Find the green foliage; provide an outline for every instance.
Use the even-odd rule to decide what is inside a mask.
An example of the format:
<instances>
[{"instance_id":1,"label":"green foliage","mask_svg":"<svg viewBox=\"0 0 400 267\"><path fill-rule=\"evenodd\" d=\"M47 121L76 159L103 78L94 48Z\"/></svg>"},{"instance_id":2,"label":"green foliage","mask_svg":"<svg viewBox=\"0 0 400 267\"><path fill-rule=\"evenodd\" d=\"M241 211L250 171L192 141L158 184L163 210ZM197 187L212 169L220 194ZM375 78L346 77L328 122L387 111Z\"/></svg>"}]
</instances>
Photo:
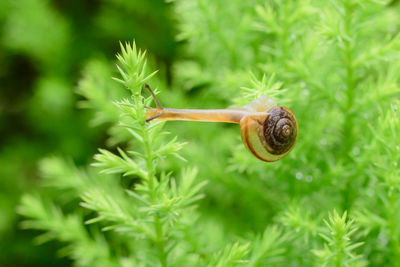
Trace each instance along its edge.
<instances>
[{"instance_id":1,"label":"green foliage","mask_svg":"<svg viewBox=\"0 0 400 267\"><path fill-rule=\"evenodd\" d=\"M96 128L88 127L88 122L91 118L90 112L83 112L76 108L76 102L81 98L74 93L83 65L93 73L91 83L96 83L96 87L106 90L104 95L94 90L90 92L98 96L96 104L102 106L100 113L107 114L107 119L117 123L119 114L110 100L128 96L128 92L117 90L118 85L109 78L114 72L106 58L112 58L118 49L118 41L137 39L143 46L151 49L151 54L155 57L163 74L172 60L176 46L173 40L173 30L169 19L169 7L162 1L152 1L152 6L140 1L101 1L5 0L0 2L0 95L0 178L0 261L2 266L51 265L66 265L69 261L57 259L56 248L53 244L37 247L30 244L34 233L21 230L19 226L20 217L15 211L22 193L36 190L40 185L37 164L43 157L55 155L64 155L79 165L85 165L91 161L93 155L104 139L104 128ZM116 142L125 136L115 135L109 142ZM157 33L157 43L153 43L153 33ZM93 123L101 124L105 121L93 121Z\"/></svg>"},{"instance_id":2,"label":"green foliage","mask_svg":"<svg viewBox=\"0 0 400 267\"><path fill-rule=\"evenodd\" d=\"M329 236L326 234L320 233L321 236L326 242L323 250L319 250L315 251L316 255L321 258L323 266L351 266L362 265L359 261L361 255L353 255L353 250L362 245L361 242L352 244L351 239L352 234L358 229L353 226L354 221L346 221L347 213L345 212L341 218L335 209L333 215L329 213L329 221L324 221L326 225L329 232Z\"/></svg>"},{"instance_id":3,"label":"green foliage","mask_svg":"<svg viewBox=\"0 0 400 267\"><path fill-rule=\"evenodd\" d=\"M163 141L168 133L162 131L163 123L145 123L145 104L149 105L149 99L140 94L145 82L154 74L146 74L144 53L137 50L135 45L127 44L118 57L121 65L119 68L122 79L118 81L124 84L133 94L131 100L127 99L115 103L119 108L122 123L118 126L125 129L135 141L131 145L137 151L118 149L119 156L105 150L100 150L100 154L95 156L96 161L93 165L100 168L102 173L111 174L121 174L136 182L126 191L116 183L117 177L112 184L107 180L97 180L58 159L48 159L43 162L43 175L49 178L48 186L55 187L62 191L71 189L75 191L67 201L82 200L81 206L97 214L85 223L99 225L98 229L105 231L113 230L116 234L126 233L130 237L122 238L120 246L128 250L130 255L134 255L138 262L151 266L158 262L165 266L177 261L182 261L181 257L186 257L188 248L182 245L181 237L190 234L188 229L190 225L185 220L197 216L193 213L193 204L201 198L200 191L204 183L194 184L196 172L193 168L182 172L183 179L178 180L169 174L161 173L159 177L156 176L156 168L158 160L174 154L183 146L173 138L168 141ZM104 258L111 262L121 262L124 255L110 256L111 247L104 242L107 253L99 260L91 254L79 253L89 244L97 241L97 239L86 238L90 235L83 226L76 223L81 219L73 215L63 215L61 211L48 208L42 199L32 196L25 196L19 213L33 219L24 223L25 227L49 231L41 239L57 237L61 230L61 222L64 218L70 226L67 234L59 236L60 241L71 243L73 250L69 253L79 266L98 265ZM88 87L93 84L85 82L81 91L92 97L95 103L90 104L92 99L88 99L89 106L95 106L100 96L91 94ZM82 241L78 238L82 234L86 237ZM96 179L105 179L97 175ZM150 255L156 255L157 260ZM134 249L141 246L141 250ZM135 79L135 83L130 82ZM136 181L140 177L140 182Z\"/></svg>"},{"instance_id":4,"label":"green foliage","mask_svg":"<svg viewBox=\"0 0 400 267\"><path fill-rule=\"evenodd\" d=\"M91 238L85 228L83 222L83 218L77 214L65 215L58 209L54 206L45 204L39 197L25 196L21 199L23 207L18 211L22 214L28 217L35 218L35 220L25 220L22 226L26 228L41 230L45 230L46 233L37 237L36 240L39 244L53 239L57 239L64 242L68 242L69 245L63 249L62 255L69 255L75 260L77 265L82 266L96 265L113 266L117 266L115 261L113 265L109 248L103 237L99 233L95 233L95 237Z\"/></svg>"},{"instance_id":5,"label":"green foliage","mask_svg":"<svg viewBox=\"0 0 400 267\"><path fill-rule=\"evenodd\" d=\"M131 91L132 95L136 95L141 93L141 90L144 85L150 78L156 74L156 71L150 74L146 75L146 67L145 52L137 51L135 43L132 45L126 43L126 49L121 43L121 54L118 54L117 57L121 65L117 66L120 73L123 79L113 78L117 81L123 84L127 88ZM142 108L140 105L138 109Z\"/></svg>"},{"instance_id":6,"label":"green foliage","mask_svg":"<svg viewBox=\"0 0 400 267\"><path fill-rule=\"evenodd\" d=\"M77 91L81 98L78 106L90 109L95 130L107 135L91 166L61 157L46 157L39 165L42 186L34 193L24 194L18 212L25 217L22 227L41 231L38 242L57 240L67 247L60 251L78 266L387 266L397 266L400 261L400 168L400 120L399 116L400 76L400 6L398 1L353 0L309 1L253 0L249 1L175 0L168 4L178 29L177 38L181 44L179 56L173 53L173 62L156 63L134 44L122 42L116 68L107 60L95 54L86 64ZM252 156L241 143L237 125L181 122L145 122L145 114L153 99L144 86L150 84L163 106L177 108L221 108L244 105L263 94L293 110L299 123L299 139L294 149L286 158L274 163L264 163ZM41 12L49 17L60 33L53 29L49 33L57 47L43 46L48 56L38 48L41 42L32 35L20 36L7 26L5 47L26 53L40 62L44 73L34 94L33 103L48 103L43 109L50 118L69 118L67 126L74 125L70 110L73 97L67 89L72 83L50 67L66 58L65 49L73 40L69 31L74 28L52 12L47 2L36 0L28 3L40 2ZM124 32L122 18L110 15L111 26L107 26L107 15L120 13L123 19L129 10L137 10L138 2L108 1L108 5L101 6L95 23L107 33ZM0 12L9 24L24 28L24 17L34 20L33 27L43 29L44 20L31 14L8 16ZM43 120L41 130L62 133L67 127L61 123L53 129ZM73 146L86 155L96 153L86 147L84 138ZM50 88L56 88L64 98L54 103ZM151 4L143 4L138 15L152 9ZM15 7L13 14L29 12ZM90 131L82 125L82 131L90 135ZM135 38L141 48L143 42Z\"/></svg>"}]
</instances>

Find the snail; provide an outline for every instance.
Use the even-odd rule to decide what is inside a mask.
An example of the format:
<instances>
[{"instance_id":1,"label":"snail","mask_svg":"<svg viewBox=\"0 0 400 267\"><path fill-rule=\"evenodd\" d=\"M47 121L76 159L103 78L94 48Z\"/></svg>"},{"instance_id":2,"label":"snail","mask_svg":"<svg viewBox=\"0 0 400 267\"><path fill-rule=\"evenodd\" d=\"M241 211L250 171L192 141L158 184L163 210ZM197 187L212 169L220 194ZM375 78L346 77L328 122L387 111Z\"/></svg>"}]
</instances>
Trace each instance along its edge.
<instances>
[{"instance_id":1,"label":"snail","mask_svg":"<svg viewBox=\"0 0 400 267\"><path fill-rule=\"evenodd\" d=\"M157 108L147 107L146 122L154 120L181 120L196 121L217 122L238 123L240 126L242 140L245 146L254 156L263 161L268 162L276 161L286 156L293 148L296 142L298 134L298 123L292 111L286 107L277 106L273 100L263 96L240 108L234 109L183 109L163 108L156 96L147 84L145 86L149 91L154 99Z\"/></svg>"}]
</instances>

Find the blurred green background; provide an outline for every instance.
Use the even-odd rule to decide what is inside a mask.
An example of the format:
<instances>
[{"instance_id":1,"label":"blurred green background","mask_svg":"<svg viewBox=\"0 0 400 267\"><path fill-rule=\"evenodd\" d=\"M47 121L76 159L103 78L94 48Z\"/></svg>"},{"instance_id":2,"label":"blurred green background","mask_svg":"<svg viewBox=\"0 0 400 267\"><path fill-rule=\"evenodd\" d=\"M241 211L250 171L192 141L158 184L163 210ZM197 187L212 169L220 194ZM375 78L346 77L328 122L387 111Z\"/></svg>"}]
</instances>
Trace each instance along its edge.
<instances>
[{"instance_id":1,"label":"blurred green background","mask_svg":"<svg viewBox=\"0 0 400 267\"><path fill-rule=\"evenodd\" d=\"M146 1L92 0L83 1L79 0L1 0L0 5L0 202L0 266L43 266L58 263L68 265L68 261L57 258L56 251L59 247L53 243L42 246L36 246L32 243L33 233L21 230L19 224L20 219L15 210L22 192L34 190L38 185L37 161L46 156L57 155L69 157L79 165L85 165L90 162L98 147L104 146L105 129L89 127L89 122L91 118L88 112L77 108L78 95L74 92L84 64L91 58L115 60L115 55L119 50L119 41L130 41L134 39L153 56L158 66L162 66L165 71L167 79L171 79L170 67L176 56L177 44L174 37L174 26L171 17L170 5L161 0Z\"/></svg>"},{"instance_id":2,"label":"blurred green background","mask_svg":"<svg viewBox=\"0 0 400 267\"><path fill-rule=\"evenodd\" d=\"M362 0L303 1L289 0L234 0L230 1L198 0L155 1L101 0L0 0L0 266L69 266L73 262L57 254L63 244L52 242L37 246L32 241L40 231L20 230L21 217L15 212L22 194L36 191L45 192L41 185L38 163L43 158L54 155L69 159L80 167L90 165L98 148L109 147L107 125L93 127L93 112L78 108L78 102L84 98L75 92L82 76L107 89L112 75L117 77L115 54L120 50L119 41L135 41L140 49L147 49L151 70L160 69L151 86L160 89L160 101L167 106L182 108L223 108L233 104L242 105L256 96L244 94L240 87L256 88L258 93L276 91L278 102L293 109L299 121L300 133L296 147L285 160L270 164L260 162L249 154L242 145L237 125L170 122L164 127L188 145L180 152L189 162L172 159L161 161L159 168L164 171L178 171L187 166L199 167L198 181L208 181L204 198L199 205L200 222L193 221L193 228L202 233L199 242L211 247L210 251L219 251L231 243L247 240L256 247L260 243L259 234L265 231L266 241L276 242L271 247L291 266L315 266L317 250L321 259L327 243L319 234L330 234L323 220L335 209L342 215L346 210L359 228L351 242L365 242L354 253L362 255L359 266L368 261L372 266L394 266L400 259L400 172L397 164L400 160L398 103L400 92L400 1ZM279 237L267 239L271 229L278 229ZM66 214L76 212L72 207L65 205ZM209 252L200 246L199 255Z\"/></svg>"}]
</instances>

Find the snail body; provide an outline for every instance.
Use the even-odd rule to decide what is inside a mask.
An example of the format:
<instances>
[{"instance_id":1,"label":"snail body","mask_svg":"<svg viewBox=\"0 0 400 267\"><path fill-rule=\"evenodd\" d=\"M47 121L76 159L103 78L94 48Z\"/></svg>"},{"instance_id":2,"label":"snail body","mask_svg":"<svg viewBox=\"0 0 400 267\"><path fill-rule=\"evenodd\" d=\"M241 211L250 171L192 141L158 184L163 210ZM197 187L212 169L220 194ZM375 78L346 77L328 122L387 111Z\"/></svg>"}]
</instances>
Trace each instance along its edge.
<instances>
[{"instance_id":1,"label":"snail body","mask_svg":"<svg viewBox=\"0 0 400 267\"><path fill-rule=\"evenodd\" d=\"M275 102L265 96L262 96L248 104L238 109L179 109L163 108L150 88L147 87L154 98L157 106L156 108L148 108L146 115L146 121L157 120L179 120L239 123L240 127L242 140L245 146L254 156L263 161L270 162L276 161L286 156L293 148L296 142L298 134L298 123L292 111L286 107L276 106Z\"/></svg>"}]
</instances>

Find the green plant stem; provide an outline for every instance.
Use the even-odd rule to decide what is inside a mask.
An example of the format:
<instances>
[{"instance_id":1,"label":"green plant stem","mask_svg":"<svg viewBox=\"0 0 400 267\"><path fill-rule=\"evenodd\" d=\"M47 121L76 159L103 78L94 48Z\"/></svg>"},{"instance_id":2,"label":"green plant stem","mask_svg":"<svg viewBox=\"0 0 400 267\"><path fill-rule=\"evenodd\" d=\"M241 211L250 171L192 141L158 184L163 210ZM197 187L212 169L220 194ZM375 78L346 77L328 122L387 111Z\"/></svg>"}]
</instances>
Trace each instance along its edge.
<instances>
[{"instance_id":1,"label":"green plant stem","mask_svg":"<svg viewBox=\"0 0 400 267\"><path fill-rule=\"evenodd\" d=\"M335 249L336 251L336 264L335 262L336 267L341 267L342 265L343 253L342 245L343 245L341 241L341 239L337 239L338 244L337 242Z\"/></svg>"},{"instance_id":2,"label":"green plant stem","mask_svg":"<svg viewBox=\"0 0 400 267\"><path fill-rule=\"evenodd\" d=\"M355 90L354 70L353 59L353 43L349 40L344 40L345 45L344 52L345 61L346 67L346 89L347 103L345 109L346 119L345 117L344 130L346 143L345 151L347 155L353 143L353 126L352 124L354 115L352 109L354 104ZM348 38L352 38L352 27L351 22L353 9L351 0L346 2L345 10L346 8L345 19L345 31Z\"/></svg>"},{"instance_id":3,"label":"green plant stem","mask_svg":"<svg viewBox=\"0 0 400 267\"><path fill-rule=\"evenodd\" d=\"M397 228L398 223L397 216L398 218L397 211L397 202L398 196L392 191L391 193L389 190L389 196L388 202L389 206L388 213L388 226L391 239L389 242L391 251L392 253L392 261L391 261L394 265L399 263L400 254L399 245L399 241Z\"/></svg>"},{"instance_id":4,"label":"green plant stem","mask_svg":"<svg viewBox=\"0 0 400 267\"><path fill-rule=\"evenodd\" d=\"M150 196L150 200L152 204L157 204L156 201L155 178L156 180L153 162L152 144L149 137L148 132L145 125L143 125L142 132L144 147L146 158L147 177ZM162 224L159 219L156 213L153 218L154 218L154 223L156 238L155 242L157 249L161 265L164 267L167 266L167 256L165 252L165 246L162 228Z\"/></svg>"},{"instance_id":5,"label":"green plant stem","mask_svg":"<svg viewBox=\"0 0 400 267\"><path fill-rule=\"evenodd\" d=\"M344 56L344 61L346 68L346 95L347 101L345 107L344 106L345 120L343 126L343 132L344 136L343 143L343 152L344 156L349 164L353 160L350 154L354 143L353 130L354 112L352 111L353 109L355 93L355 87L353 53L352 26L352 22L353 4L351 0L345 1L345 12L344 16L345 28L345 34L348 39L344 39L344 46L343 50ZM353 200L351 198L350 194L355 191L349 189L352 185L354 176L350 175L346 182L345 186L342 191L343 201L343 210L349 210L352 205Z\"/></svg>"}]
</instances>

